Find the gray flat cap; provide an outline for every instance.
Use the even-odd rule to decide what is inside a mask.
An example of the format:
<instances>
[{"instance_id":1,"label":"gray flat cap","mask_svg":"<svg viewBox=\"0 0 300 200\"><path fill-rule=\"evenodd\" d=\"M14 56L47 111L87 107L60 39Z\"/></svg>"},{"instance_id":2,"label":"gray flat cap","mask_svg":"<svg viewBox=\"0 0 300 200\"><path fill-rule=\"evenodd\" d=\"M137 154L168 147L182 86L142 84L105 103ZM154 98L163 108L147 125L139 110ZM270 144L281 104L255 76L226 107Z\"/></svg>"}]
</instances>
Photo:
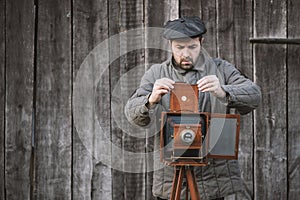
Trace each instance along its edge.
<instances>
[{"instance_id":1,"label":"gray flat cap","mask_svg":"<svg viewBox=\"0 0 300 200\"><path fill-rule=\"evenodd\" d=\"M183 17L178 19L172 20L167 21L165 25L164 26L165 29L163 34L164 38L168 39L169 40L185 38L189 38L188 37L192 38L201 36L207 32L205 25L202 20L198 17L196 16L192 16L194 17Z\"/></svg>"}]
</instances>

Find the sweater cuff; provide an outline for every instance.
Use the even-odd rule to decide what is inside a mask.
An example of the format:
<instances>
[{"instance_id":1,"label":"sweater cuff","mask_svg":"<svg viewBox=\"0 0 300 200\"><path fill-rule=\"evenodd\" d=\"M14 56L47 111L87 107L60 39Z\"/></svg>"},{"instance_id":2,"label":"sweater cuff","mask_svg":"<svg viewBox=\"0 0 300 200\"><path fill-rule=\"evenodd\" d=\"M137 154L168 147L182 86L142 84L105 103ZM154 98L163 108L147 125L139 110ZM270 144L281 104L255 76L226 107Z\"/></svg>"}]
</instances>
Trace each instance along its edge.
<instances>
[{"instance_id":1,"label":"sweater cuff","mask_svg":"<svg viewBox=\"0 0 300 200\"><path fill-rule=\"evenodd\" d=\"M151 94L150 92L146 97L146 102L144 107L147 107L145 108L149 110L147 111L151 111L154 110L157 104L157 103L151 106L150 106L149 102L149 98Z\"/></svg>"},{"instance_id":2,"label":"sweater cuff","mask_svg":"<svg viewBox=\"0 0 300 200\"><path fill-rule=\"evenodd\" d=\"M218 98L221 102L227 106L228 105L229 105L234 102L236 98L235 97L232 90L231 89L229 85L221 85L222 89L225 91L226 95L224 98Z\"/></svg>"}]
</instances>

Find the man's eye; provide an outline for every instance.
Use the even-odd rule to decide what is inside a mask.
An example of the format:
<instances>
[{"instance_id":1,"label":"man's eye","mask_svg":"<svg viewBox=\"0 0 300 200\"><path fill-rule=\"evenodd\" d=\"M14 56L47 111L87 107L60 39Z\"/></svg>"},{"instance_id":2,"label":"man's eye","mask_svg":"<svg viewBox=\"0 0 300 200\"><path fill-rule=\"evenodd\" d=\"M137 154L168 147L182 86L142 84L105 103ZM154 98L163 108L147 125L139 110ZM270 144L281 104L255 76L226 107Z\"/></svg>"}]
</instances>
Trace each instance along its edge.
<instances>
[{"instance_id":1,"label":"man's eye","mask_svg":"<svg viewBox=\"0 0 300 200\"><path fill-rule=\"evenodd\" d=\"M185 47L179 46L177 46L177 49L181 49L180 50L184 48Z\"/></svg>"},{"instance_id":2,"label":"man's eye","mask_svg":"<svg viewBox=\"0 0 300 200\"><path fill-rule=\"evenodd\" d=\"M189 49L195 49L197 47L195 46L190 46Z\"/></svg>"}]
</instances>

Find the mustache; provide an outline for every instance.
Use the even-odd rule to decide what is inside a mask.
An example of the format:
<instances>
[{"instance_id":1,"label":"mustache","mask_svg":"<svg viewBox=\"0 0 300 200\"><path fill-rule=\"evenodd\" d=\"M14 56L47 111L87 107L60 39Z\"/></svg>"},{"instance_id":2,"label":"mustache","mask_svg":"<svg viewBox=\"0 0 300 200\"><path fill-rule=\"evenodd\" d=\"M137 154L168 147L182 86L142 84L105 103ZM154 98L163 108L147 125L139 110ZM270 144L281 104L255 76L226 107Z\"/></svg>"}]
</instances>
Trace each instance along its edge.
<instances>
[{"instance_id":1,"label":"mustache","mask_svg":"<svg viewBox=\"0 0 300 200\"><path fill-rule=\"evenodd\" d=\"M181 58L180 61L180 63L185 62L189 62L193 63L193 60L189 57L184 57L186 58Z\"/></svg>"}]
</instances>

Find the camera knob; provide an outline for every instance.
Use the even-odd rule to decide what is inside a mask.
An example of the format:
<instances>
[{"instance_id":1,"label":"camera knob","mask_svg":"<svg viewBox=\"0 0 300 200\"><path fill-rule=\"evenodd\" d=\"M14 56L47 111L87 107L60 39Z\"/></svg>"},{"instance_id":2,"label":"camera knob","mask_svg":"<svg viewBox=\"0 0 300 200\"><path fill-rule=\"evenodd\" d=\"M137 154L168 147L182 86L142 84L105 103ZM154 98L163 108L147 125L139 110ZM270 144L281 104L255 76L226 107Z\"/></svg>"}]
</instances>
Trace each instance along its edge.
<instances>
[{"instance_id":1,"label":"camera knob","mask_svg":"<svg viewBox=\"0 0 300 200\"><path fill-rule=\"evenodd\" d=\"M184 144L190 144L188 145L192 144L195 138L195 132L193 130L189 129L185 129L181 131L180 135L182 142L186 143Z\"/></svg>"}]
</instances>

